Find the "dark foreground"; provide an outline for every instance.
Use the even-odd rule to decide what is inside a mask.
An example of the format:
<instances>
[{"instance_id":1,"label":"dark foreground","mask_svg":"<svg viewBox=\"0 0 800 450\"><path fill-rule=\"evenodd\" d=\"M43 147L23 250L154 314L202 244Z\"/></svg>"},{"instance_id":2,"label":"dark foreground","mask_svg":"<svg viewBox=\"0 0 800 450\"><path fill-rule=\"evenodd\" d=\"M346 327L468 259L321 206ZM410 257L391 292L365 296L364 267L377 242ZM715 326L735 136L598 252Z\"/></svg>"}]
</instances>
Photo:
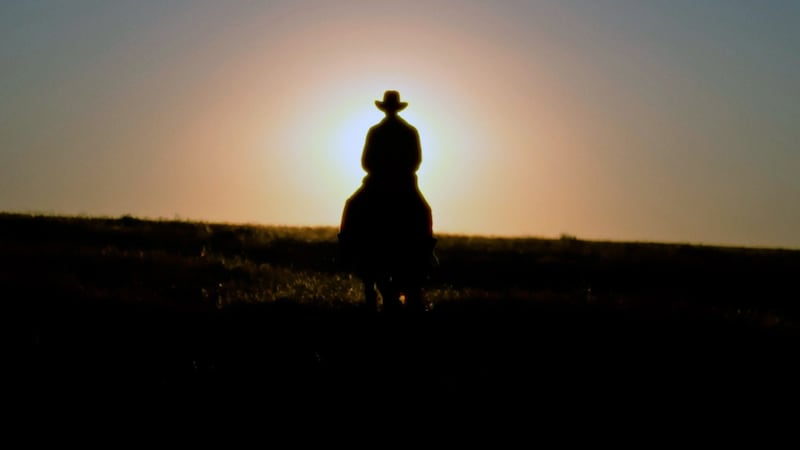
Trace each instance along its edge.
<instances>
[{"instance_id":1,"label":"dark foreground","mask_svg":"<svg viewBox=\"0 0 800 450\"><path fill-rule=\"evenodd\" d=\"M701 414L774 412L779 405L798 399L797 335L720 322L695 321L690 318L629 317L614 311L476 303L441 308L417 317L373 315L357 309L324 311L312 307L280 303L244 306L215 313L71 306L66 310L52 309L41 316L36 329L29 330L13 368L14 393L33 417L65 414L79 406L94 412L140 413L147 416L196 414L206 419L248 411L305 417L334 417L346 410L366 414L404 411L429 417L458 414L490 418L502 414L544 415L563 414L573 418L596 415L598 420L614 409L633 415L671 412L684 417Z\"/></svg>"},{"instance_id":2,"label":"dark foreground","mask_svg":"<svg viewBox=\"0 0 800 450\"><path fill-rule=\"evenodd\" d=\"M573 424L643 422L659 416L659 423L677 427L713 419L791 418L800 393L798 298L794 288L800 260L799 252L567 241L442 238L439 244L440 272L428 287L432 309L424 314L388 316L365 311L353 291L339 290L346 282L333 258L335 246L327 233L181 223L144 222L129 218L100 220L2 216L0 222L0 270L9 350L4 355L8 409L28 424L63 422L177 420L189 418L200 429L226 419L277 417L293 423L343 422L357 428L371 422L400 427L430 427L449 419L485 425L496 419L522 421L525 428L544 420Z\"/></svg>"}]
</instances>

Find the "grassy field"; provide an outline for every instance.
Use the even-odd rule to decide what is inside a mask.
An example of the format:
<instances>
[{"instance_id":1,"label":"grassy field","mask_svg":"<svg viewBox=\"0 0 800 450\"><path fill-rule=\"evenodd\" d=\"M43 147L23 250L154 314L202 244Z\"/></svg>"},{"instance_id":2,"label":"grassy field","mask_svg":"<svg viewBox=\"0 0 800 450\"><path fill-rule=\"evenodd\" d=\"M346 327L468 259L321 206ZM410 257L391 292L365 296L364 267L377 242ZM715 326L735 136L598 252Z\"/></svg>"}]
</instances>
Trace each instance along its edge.
<instances>
[{"instance_id":1,"label":"grassy field","mask_svg":"<svg viewBox=\"0 0 800 450\"><path fill-rule=\"evenodd\" d=\"M13 344L10 358L14 390L31 409L90 401L114 405L161 405L181 402L222 408L245 402L289 408L394 405L424 405L428 414L478 405L534 404L550 412L579 405L625 404L634 409L669 404L680 407L699 401L717 405L767 404L796 395L800 308L797 282L800 271L800 251L646 243L591 242L569 237L558 239L506 239L437 235L439 264L425 288L430 311L421 316L385 316L364 310L360 283L339 264L335 228L296 228L111 218L60 217L0 214L0 285Z\"/></svg>"}]
</instances>

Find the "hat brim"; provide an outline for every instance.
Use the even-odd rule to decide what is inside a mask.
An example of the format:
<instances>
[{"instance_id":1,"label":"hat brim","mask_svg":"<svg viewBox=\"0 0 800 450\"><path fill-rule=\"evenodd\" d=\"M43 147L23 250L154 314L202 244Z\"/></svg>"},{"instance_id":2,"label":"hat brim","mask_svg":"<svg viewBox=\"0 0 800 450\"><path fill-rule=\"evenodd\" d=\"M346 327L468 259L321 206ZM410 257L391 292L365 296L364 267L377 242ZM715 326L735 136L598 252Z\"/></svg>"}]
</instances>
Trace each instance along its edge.
<instances>
[{"instance_id":1,"label":"hat brim","mask_svg":"<svg viewBox=\"0 0 800 450\"><path fill-rule=\"evenodd\" d=\"M408 104L407 102L391 103L386 103L376 100L375 103L376 107L382 111L400 111L406 108Z\"/></svg>"}]
</instances>

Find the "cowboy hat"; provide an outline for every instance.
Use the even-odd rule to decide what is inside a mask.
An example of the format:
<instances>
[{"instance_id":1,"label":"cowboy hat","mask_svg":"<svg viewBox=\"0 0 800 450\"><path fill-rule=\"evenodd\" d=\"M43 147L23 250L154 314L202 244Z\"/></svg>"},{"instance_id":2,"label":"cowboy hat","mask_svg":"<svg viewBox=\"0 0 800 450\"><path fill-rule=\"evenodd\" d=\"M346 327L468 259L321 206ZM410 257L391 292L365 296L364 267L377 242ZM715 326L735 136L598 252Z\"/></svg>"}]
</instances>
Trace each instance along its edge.
<instances>
[{"instance_id":1,"label":"cowboy hat","mask_svg":"<svg viewBox=\"0 0 800 450\"><path fill-rule=\"evenodd\" d=\"M384 94L383 101L377 100L375 102L376 106L382 111L387 112L391 111L395 112L403 110L408 104L407 102L400 102L399 97L399 92L392 90L387 90Z\"/></svg>"}]
</instances>

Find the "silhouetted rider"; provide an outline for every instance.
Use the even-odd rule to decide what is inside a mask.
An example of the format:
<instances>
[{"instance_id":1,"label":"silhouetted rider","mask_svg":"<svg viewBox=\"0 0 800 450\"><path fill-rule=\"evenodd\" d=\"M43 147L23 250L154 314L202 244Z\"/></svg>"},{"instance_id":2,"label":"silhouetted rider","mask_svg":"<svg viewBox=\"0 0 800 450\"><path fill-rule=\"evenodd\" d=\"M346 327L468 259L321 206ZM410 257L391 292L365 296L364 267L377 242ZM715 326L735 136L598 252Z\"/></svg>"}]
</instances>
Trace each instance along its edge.
<instances>
[{"instance_id":1,"label":"silhouetted rider","mask_svg":"<svg viewBox=\"0 0 800 450\"><path fill-rule=\"evenodd\" d=\"M367 135L361 161L363 169L368 173L364 183L373 184L380 190L403 191L416 188L416 172L420 166L422 157L419 133L415 128L396 114L407 106L407 102L400 102L398 91L385 91L383 101L375 101L376 106L386 114L385 118L379 123L370 128Z\"/></svg>"},{"instance_id":2,"label":"silhouetted rider","mask_svg":"<svg viewBox=\"0 0 800 450\"><path fill-rule=\"evenodd\" d=\"M339 236L344 255L364 282L366 304L374 310L377 300L376 286L381 290L385 311L399 307L398 295L403 294L410 310L424 310L421 288L425 276L430 268L436 239L433 238L431 208L418 188L416 173L422 161L419 132L396 114L408 105L400 100L398 91L385 91L383 101L375 101L375 105L386 114L385 118L369 129L362 154L362 166L367 173L360 188L347 200L343 213Z\"/></svg>"}]
</instances>

